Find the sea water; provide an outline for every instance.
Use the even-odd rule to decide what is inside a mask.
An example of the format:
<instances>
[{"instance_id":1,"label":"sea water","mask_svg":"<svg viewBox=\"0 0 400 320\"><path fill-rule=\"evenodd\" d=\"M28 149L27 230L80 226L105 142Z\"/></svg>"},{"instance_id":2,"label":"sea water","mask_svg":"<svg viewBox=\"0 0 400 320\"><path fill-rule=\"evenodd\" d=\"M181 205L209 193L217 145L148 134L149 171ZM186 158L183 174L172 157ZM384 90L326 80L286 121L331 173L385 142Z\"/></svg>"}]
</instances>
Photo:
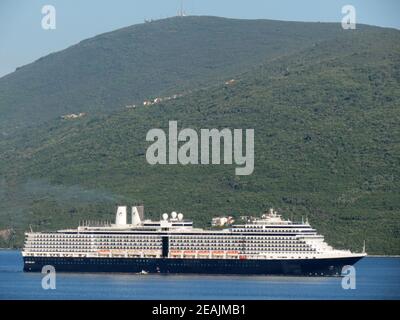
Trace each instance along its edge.
<instances>
[{"instance_id":1,"label":"sea water","mask_svg":"<svg viewBox=\"0 0 400 320\"><path fill-rule=\"evenodd\" d=\"M100 274L88 273L56 273L56 289L42 289L42 280L45 275L38 273L24 273L21 252L12 250L0 250L0 299L134 299L195 300L208 299L215 300L292 299L400 299L400 258L394 257L367 257L358 262L355 266L356 275L355 280L355 289L343 289L341 277L335 277L251 276L203 275L167 275L149 274L145 275L133 274L105 273Z\"/></svg>"}]
</instances>

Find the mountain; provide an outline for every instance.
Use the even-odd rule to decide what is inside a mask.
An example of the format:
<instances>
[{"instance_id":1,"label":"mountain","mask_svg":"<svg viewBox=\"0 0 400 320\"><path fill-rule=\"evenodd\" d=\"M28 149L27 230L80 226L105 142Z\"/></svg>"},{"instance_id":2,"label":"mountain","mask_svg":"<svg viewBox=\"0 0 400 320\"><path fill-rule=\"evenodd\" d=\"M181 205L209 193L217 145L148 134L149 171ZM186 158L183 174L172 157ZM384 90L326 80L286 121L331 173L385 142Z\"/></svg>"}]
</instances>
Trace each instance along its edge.
<instances>
[{"instance_id":1,"label":"mountain","mask_svg":"<svg viewBox=\"0 0 400 320\"><path fill-rule=\"evenodd\" d=\"M342 33L338 24L316 24L262 20L240 20L211 17L197 17L177 17L136 25L100 35L77 44L64 50L41 58L0 79L0 133L5 134L71 113L91 113L117 110L127 105L142 103L144 99L176 94L197 87L215 83L232 75L244 71L249 67L275 57L292 52L320 40L335 37Z\"/></svg>"},{"instance_id":2,"label":"mountain","mask_svg":"<svg viewBox=\"0 0 400 320\"><path fill-rule=\"evenodd\" d=\"M202 85L191 87L182 96L148 106L139 105L135 108L117 108L112 111L88 113L85 117L68 120L55 117L9 135L0 142L0 230L12 230L16 235L2 245L21 246L23 232L30 225L35 230L52 230L76 225L80 219L113 219L114 204L144 202L147 216L158 217L161 213L176 210L195 220L196 225L206 226L212 216L226 214L239 215L257 215L267 208L274 207L283 212L285 217L300 220L303 215L336 247L360 250L365 238L369 254L399 254L400 172L400 112L400 31L366 26L353 31L337 31L335 36L297 45L297 39L287 38L285 46L292 49L275 55L265 52L265 56L253 60L245 67L232 70L228 78L216 76ZM147 163L145 153L150 143L145 141L147 132L155 127L167 130L169 120L176 120L180 129L188 127L198 130L202 128L253 128L255 132L255 170L251 176L235 176L235 165L160 165L152 166ZM230 31L239 21L197 17L199 30L215 22L233 23ZM340 26L308 23L306 28L318 34L321 29L340 28ZM297 24L277 22L287 33L300 31ZM177 18L157 23L187 23ZM152 23L141 27L153 28Z\"/></svg>"}]
</instances>

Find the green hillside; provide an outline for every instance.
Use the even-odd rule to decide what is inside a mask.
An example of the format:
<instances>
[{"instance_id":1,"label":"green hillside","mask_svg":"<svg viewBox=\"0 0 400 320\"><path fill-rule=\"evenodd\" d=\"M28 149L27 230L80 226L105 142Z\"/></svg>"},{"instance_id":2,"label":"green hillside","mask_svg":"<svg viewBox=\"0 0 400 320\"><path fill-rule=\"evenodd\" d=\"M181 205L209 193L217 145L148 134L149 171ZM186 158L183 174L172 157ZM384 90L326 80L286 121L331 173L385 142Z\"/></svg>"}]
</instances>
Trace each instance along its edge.
<instances>
[{"instance_id":1,"label":"green hillside","mask_svg":"<svg viewBox=\"0 0 400 320\"><path fill-rule=\"evenodd\" d=\"M118 203L131 204L144 201L146 215L156 217L163 212L177 210L194 219L197 225L207 226L211 216L223 214L255 215L272 206L283 212L285 217L297 219L307 215L310 221L327 239L330 244L359 251L365 238L368 252L378 254L400 254L400 125L400 31L365 27L360 30L342 32L339 38L313 43L306 48L274 58L267 55L264 62L234 76L235 83L228 85L214 77L215 84L195 90L178 99L148 107L118 110L110 114L92 114L74 121L51 119L37 127L11 135L0 142L0 229L13 228L15 235L6 245L21 245L23 232L30 224L34 230L47 230L75 226L80 219L113 219L114 206ZM146 163L145 152L150 143L145 142L146 133L153 128L168 128L168 120L177 120L180 128L255 128L255 172L249 176L235 176L235 165L185 166L177 165L151 166ZM311 28L324 28L323 24L309 24Z\"/></svg>"},{"instance_id":2,"label":"green hillside","mask_svg":"<svg viewBox=\"0 0 400 320\"><path fill-rule=\"evenodd\" d=\"M200 86L216 83L230 76L244 71L249 67L262 62L265 58L272 58L295 51L318 41L338 36L342 32L338 24L317 24L260 20L239 20L211 17L176 17L143 24L136 25L94 37L64 50L44 57L31 64L18 68L15 72L0 79L0 133L5 137L12 132L68 114L81 112L90 113L118 110L127 105L142 103L143 99L174 94Z\"/></svg>"}]
</instances>

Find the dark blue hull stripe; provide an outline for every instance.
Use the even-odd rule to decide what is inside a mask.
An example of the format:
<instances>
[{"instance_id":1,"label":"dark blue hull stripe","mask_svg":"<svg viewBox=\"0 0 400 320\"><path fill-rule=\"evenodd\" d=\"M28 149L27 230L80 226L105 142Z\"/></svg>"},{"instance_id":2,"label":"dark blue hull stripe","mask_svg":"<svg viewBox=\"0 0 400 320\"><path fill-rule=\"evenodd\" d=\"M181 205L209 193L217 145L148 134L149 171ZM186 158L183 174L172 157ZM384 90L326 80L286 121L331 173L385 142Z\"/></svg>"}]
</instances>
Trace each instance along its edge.
<instances>
[{"instance_id":1,"label":"dark blue hull stripe","mask_svg":"<svg viewBox=\"0 0 400 320\"><path fill-rule=\"evenodd\" d=\"M317 276L340 275L343 266L355 264L361 257L343 258L320 259L268 260L247 260L225 259L182 259L160 258L72 258L50 257L24 257L24 271L29 272L41 272L44 265L53 265L58 272L118 272L137 273L143 271L151 273L181 273L204 274L252 274L275 275L308 275Z\"/></svg>"}]
</instances>

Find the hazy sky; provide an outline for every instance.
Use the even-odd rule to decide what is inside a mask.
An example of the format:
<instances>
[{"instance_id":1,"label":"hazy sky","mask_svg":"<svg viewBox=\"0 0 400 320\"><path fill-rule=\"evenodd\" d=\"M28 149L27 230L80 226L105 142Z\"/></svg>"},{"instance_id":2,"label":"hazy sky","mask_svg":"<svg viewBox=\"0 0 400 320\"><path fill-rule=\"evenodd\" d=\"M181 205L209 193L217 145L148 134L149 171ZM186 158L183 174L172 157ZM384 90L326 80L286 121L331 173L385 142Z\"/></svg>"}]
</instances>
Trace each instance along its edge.
<instances>
[{"instance_id":1,"label":"hazy sky","mask_svg":"<svg viewBox=\"0 0 400 320\"><path fill-rule=\"evenodd\" d=\"M156 19L175 16L180 6L180 0L44 0L0 0L0 77L15 70L16 67L32 62L40 57L65 48L82 40L104 32L110 31L133 24L141 23L146 19ZM251 19L256 18L281 20L304 21L340 22L342 18L341 7L350 3L356 8L357 22L400 29L400 0L245 0L184 0L184 7L188 14L195 15L208 15ZM56 10L56 30L44 30L41 26L42 15L41 10L44 5L53 5Z\"/></svg>"}]
</instances>

